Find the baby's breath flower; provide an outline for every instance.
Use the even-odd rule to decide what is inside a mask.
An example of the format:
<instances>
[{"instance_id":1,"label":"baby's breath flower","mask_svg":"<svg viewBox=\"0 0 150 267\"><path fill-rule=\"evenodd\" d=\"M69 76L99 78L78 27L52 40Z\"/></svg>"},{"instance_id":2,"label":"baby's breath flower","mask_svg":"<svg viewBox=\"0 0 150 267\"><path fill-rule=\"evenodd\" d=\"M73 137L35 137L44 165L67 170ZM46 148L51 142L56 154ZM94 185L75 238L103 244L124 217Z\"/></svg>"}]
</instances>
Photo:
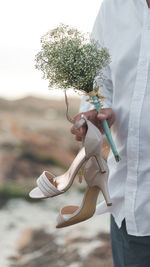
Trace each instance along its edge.
<instances>
[{"instance_id":1,"label":"baby's breath flower","mask_svg":"<svg viewBox=\"0 0 150 267\"><path fill-rule=\"evenodd\" d=\"M88 37L77 30L78 29L71 28L67 25L61 24L60 26L52 30L42 37L41 41L42 47L40 52L36 56L36 68L43 72L43 78L48 79L49 81L49 87L51 88L55 87L63 89L73 88L76 91L85 91L87 94L93 90L93 84L95 76L100 76L101 81L104 79L102 70L106 67L110 60L109 54L107 48L100 48L98 43L94 40L88 41Z\"/></svg>"}]
</instances>

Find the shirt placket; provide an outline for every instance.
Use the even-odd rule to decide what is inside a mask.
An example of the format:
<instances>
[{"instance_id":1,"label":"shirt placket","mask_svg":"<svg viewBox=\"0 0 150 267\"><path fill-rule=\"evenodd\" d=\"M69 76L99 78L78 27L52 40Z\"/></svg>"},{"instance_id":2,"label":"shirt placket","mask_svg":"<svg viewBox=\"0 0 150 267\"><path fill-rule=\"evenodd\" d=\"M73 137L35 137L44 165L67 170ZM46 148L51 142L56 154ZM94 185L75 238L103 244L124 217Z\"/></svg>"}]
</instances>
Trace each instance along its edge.
<instances>
[{"instance_id":1,"label":"shirt placket","mask_svg":"<svg viewBox=\"0 0 150 267\"><path fill-rule=\"evenodd\" d=\"M135 85L131 102L130 110L129 115L128 134L127 143L127 177L125 191L125 214L127 229L128 232L137 235L138 231L135 218L135 206L137 187L138 166L139 160L139 142L140 126L140 122L141 112L145 94L147 83L149 63L150 53L150 10L145 6L144 17L144 22L142 30L141 43L139 59L137 68L137 72Z\"/></svg>"}]
</instances>

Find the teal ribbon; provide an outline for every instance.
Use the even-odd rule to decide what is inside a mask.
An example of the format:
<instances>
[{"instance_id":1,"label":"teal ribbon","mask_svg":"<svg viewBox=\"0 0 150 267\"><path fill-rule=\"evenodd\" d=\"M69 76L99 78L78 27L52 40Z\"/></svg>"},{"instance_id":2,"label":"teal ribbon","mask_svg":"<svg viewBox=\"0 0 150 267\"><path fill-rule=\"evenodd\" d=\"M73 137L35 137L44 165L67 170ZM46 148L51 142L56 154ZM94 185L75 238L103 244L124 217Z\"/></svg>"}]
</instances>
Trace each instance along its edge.
<instances>
[{"instance_id":1,"label":"teal ribbon","mask_svg":"<svg viewBox=\"0 0 150 267\"><path fill-rule=\"evenodd\" d=\"M106 120L102 120L102 123L104 130L105 133L108 141L109 143L115 158L116 162L119 162L120 161L120 157L117 151L116 147L112 138L112 137L108 124ZM97 111L98 112L100 112L101 108L101 104L99 98L97 96L93 96L92 99L91 103L92 103Z\"/></svg>"}]
</instances>

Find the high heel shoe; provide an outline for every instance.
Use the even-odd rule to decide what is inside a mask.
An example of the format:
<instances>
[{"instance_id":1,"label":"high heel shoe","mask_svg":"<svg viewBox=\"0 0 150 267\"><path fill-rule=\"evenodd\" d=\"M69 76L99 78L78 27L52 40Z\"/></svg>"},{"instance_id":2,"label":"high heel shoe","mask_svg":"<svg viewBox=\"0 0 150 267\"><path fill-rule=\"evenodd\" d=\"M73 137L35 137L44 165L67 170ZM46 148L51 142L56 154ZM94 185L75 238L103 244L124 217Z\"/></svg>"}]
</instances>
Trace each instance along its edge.
<instances>
[{"instance_id":1,"label":"high heel shoe","mask_svg":"<svg viewBox=\"0 0 150 267\"><path fill-rule=\"evenodd\" d=\"M101 138L101 134L97 127L94 125L88 120L87 120L86 116L82 115L82 119L76 124L76 128L80 128L85 122L86 124L88 129L87 130L86 136L84 141L84 145L72 163L70 167L66 173L62 175L56 177L48 171L44 171L41 176L37 179L37 187L32 190L29 194L30 197L36 199L43 199L56 196L61 194L67 191L71 186L73 182L76 175L83 164L83 163L87 161L90 157L95 156L100 165L101 165L101 161L100 161L98 156L101 149L102 143Z\"/></svg>"},{"instance_id":2,"label":"high heel shoe","mask_svg":"<svg viewBox=\"0 0 150 267\"><path fill-rule=\"evenodd\" d=\"M94 215L96 207L97 200L100 189L101 190L105 199L107 206L111 206L112 205L108 190L107 183L109 172L107 165L104 159L99 158L99 159L102 169L99 168L99 165L97 161L93 156L88 162L85 167L85 179L88 185L81 205L80 207L76 206L67 206L61 209L60 213L57 218L57 224L56 228L61 228L69 226L86 220L90 218Z\"/></svg>"}]
</instances>

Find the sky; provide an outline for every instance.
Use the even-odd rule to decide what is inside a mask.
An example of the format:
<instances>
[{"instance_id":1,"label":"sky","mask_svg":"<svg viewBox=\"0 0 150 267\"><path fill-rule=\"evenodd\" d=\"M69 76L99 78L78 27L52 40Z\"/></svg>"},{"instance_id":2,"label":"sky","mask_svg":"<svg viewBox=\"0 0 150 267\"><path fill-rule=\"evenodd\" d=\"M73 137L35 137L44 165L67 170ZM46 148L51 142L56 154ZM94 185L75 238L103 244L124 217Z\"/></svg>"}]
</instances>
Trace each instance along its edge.
<instances>
[{"instance_id":1,"label":"sky","mask_svg":"<svg viewBox=\"0 0 150 267\"><path fill-rule=\"evenodd\" d=\"M42 79L42 73L35 69L35 64L34 60L35 56L40 50L41 47L40 42L40 38L48 31L56 27L61 23L67 24L75 27L84 32L91 32L95 19L101 4L102 0L12 0L7 0L3 1L0 1L0 73L0 97L3 97L7 99L15 99L29 95L32 95L44 97L62 97L62 93L54 91L50 91L48 88L48 81Z\"/></svg>"}]
</instances>

